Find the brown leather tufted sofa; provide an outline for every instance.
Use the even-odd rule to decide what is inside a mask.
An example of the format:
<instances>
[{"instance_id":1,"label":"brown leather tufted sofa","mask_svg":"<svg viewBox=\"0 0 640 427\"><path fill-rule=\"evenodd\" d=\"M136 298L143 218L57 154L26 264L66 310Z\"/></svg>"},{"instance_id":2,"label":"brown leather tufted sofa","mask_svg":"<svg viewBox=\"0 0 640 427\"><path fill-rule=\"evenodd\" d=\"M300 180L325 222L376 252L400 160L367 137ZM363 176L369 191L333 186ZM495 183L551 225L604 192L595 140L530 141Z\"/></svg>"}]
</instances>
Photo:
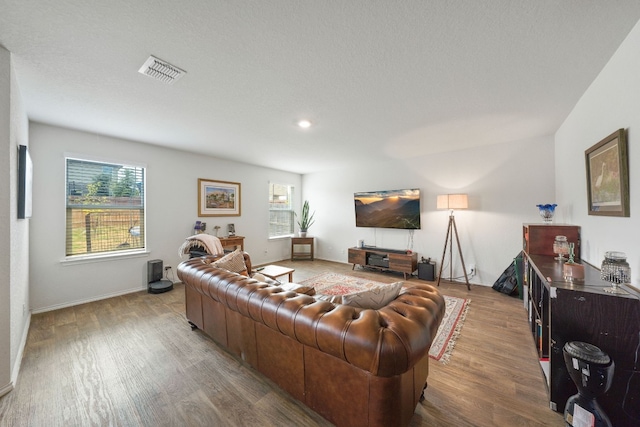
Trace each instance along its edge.
<instances>
[{"instance_id":1,"label":"brown leather tufted sofa","mask_svg":"<svg viewBox=\"0 0 640 427\"><path fill-rule=\"evenodd\" d=\"M445 311L445 300L433 286L421 284L402 290L397 298L379 310L363 309L317 300L310 296L290 291L206 264L199 258L193 258L178 265L178 276L186 286L186 315L189 322L273 381L291 395L337 426L405 426L409 424L426 383L429 361L428 351ZM245 263L251 272L251 258L245 253Z\"/></svg>"}]
</instances>

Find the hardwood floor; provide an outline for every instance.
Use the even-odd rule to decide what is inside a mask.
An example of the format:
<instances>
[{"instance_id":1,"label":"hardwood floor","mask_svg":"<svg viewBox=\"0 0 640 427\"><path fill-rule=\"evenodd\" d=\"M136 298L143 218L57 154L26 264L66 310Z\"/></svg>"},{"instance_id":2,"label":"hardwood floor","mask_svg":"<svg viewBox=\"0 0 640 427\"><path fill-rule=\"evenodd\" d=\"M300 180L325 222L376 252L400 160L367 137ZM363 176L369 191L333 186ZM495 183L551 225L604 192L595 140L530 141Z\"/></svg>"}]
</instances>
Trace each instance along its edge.
<instances>
[{"instance_id":1,"label":"hardwood floor","mask_svg":"<svg viewBox=\"0 0 640 427\"><path fill-rule=\"evenodd\" d=\"M45 313L33 315L19 378L14 390L0 399L0 426L325 426L329 423L282 391L260 374L223 350L199 331L192 331L184 318L184 287L178 284L173 291L156 295L140 292ZM441 283L440 290L443 294L471 299L469 312L449 365L431 360L426 400L417 407L410 426L563 426L562 416L548 409L547 393L521 301L501 294L488 287L474 286L468 292L464 284ZM317 260L313 261L283 261L277 264L295 268L294 281L300 281L325 271L368 277L381 282L392 282L401 279L402 275L350 269L352 265ZM414 277L409 283L421 281Z\"/></svg>"}]
</instances>

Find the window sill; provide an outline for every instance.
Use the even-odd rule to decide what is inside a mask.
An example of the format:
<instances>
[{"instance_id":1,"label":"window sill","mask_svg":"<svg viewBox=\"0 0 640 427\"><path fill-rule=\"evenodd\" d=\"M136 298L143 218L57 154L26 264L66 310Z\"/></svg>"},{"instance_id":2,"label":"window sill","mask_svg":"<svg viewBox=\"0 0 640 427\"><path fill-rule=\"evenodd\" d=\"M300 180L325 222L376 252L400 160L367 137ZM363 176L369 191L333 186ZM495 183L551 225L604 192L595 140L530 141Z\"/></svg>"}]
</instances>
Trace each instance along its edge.
<instances>
[{"instance_id":1,"label":"window sill","mask_svg":"<svg viewBox=\"0 0 640 427\"><path fill-rule=\"evenodd\" d=\"M269 236L268 240L279 240L288 239L292 237L295 237L295 234L288 234L290 235L286 235L270 237Z\"/></svg>"},{"instance_id":2,"label":"window sill","mask_svg":"<svg viewBox=\"0 0 640 427\"><path fill-rule=\"evenodd\" d=\"M147 257L151 253L147 250L137 250L135 251L123 251L118 253L114 253L95 255L83 255L66 257L59 262L64 265L72 265L117 260L127 258Z\"/></svg>"}]
</instances>

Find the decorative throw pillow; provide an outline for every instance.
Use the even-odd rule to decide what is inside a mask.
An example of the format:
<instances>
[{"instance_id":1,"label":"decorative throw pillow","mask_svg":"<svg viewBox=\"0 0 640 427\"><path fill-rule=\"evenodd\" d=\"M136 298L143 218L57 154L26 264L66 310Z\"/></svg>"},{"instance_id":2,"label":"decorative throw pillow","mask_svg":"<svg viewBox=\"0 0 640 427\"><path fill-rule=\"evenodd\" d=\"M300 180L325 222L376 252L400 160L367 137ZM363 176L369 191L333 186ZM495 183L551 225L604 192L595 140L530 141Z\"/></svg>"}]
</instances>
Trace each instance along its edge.
<instances>
[{"instance_id":1,"label":"decorative throw pillow","mask_svg":"<svg viewBox=\"0 0 640 427\"><path fill-rule=\"evenodd\" d=\"M380 309L397 297L404 282L400 281L390 284L386 284L349 294L342 295L342 304L349 305L354 307L376 309Z\"/></svg>"},{"instance_id":2,"label":"decorative throw pillow","mask_svg":"<svg viewBox=\"0 0 640 427\"><path fill-rule=\"evenodd\" d=\"M247 276L248 275L246 265L244 261L244 255L241 249L237 249L214 262L211 265L215 267L224 269Z\"/></svg>"},{"instance_id":3,"label":"decorative throw pillow","mask_svg":"<svg viewBox=\"0 0 640 427\"><path fill-rule=\"evenodd\" d=\"M314 294L313 298L318 301L327 301L336 304L341 304L342 302L343 295L334 295L318 294Z\"/></svg>"}]
</instances>

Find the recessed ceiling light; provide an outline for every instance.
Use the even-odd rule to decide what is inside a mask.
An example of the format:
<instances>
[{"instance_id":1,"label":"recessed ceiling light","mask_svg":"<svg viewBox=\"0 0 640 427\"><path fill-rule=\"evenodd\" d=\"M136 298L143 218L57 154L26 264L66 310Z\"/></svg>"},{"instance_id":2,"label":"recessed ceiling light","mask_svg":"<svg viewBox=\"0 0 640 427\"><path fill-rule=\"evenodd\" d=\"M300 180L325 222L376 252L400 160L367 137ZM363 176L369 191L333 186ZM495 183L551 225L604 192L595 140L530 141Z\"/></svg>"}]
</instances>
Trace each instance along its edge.
<instances>
[{"instance_id":1,"label":"recessed ceiling light","mask_svg":"<svg viewBox=\"0 0 640 427\"><path fill-rule=\"evenodd\" d=\"M312 124L309 120L303 119L297 122L298 127L305 129L309 128Z\"/></svg>"}]
</instances>

